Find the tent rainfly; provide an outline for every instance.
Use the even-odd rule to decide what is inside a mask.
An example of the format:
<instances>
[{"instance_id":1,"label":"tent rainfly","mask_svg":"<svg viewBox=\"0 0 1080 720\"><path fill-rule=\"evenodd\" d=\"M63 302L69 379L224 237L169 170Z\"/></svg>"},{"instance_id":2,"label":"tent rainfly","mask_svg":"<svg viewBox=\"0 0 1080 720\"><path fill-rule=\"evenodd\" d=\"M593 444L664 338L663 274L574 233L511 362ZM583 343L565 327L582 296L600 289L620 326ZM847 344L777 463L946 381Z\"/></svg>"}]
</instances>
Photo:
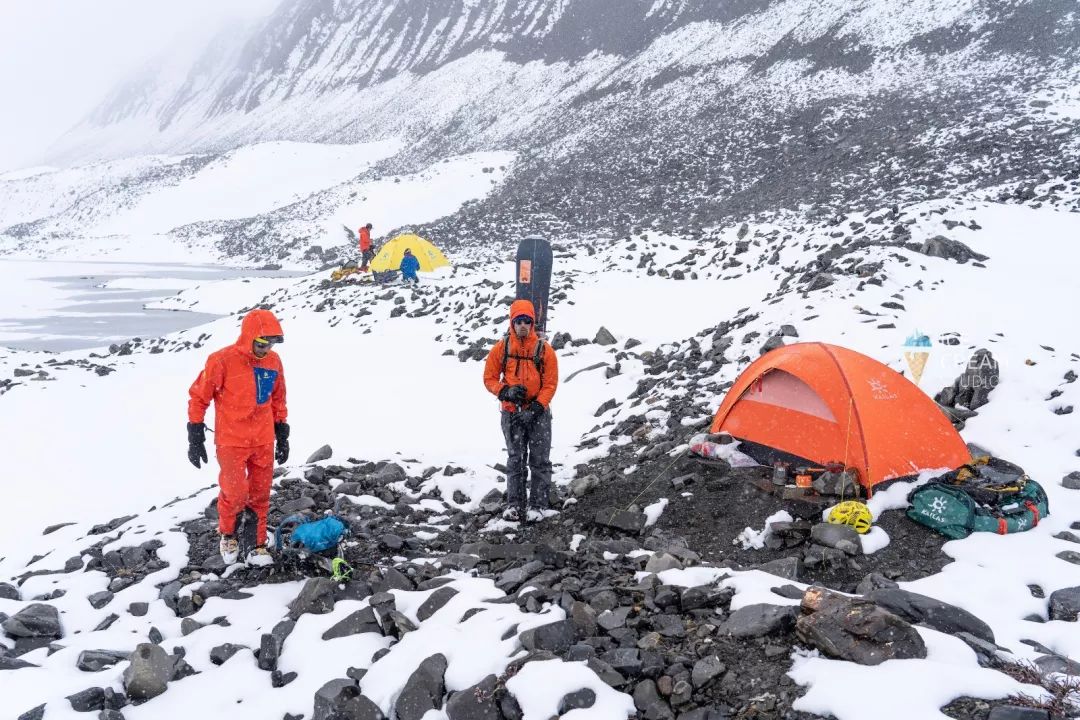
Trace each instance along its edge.
<instances>
[{"instance_id":1,"label":"tent rainfly","mask_svg":"<svg viewBox=\"0 0 1080 720\"><path fill-rule=\"evenodd\" d=\"M765 354L746 368L726 395L711 425L711 432L719 432L818 463L840 462L859 471L861 483L871 492L876 484L929 469L952 469L970 461L969 449L940 408L907 378L878 361L847 348L816 342L787 345Z\"/></svg>"},{"instance_id":2,"label":"tent rainfly","mask_svg":"<svg viewBox=\"0 0 1080 720\"><path fill-rule=\"evenodd\" d=\"M450 264L444 254L426 239L414 234L401 234L384 243L369 267L374 271L397 270L400 265L405 249L411 249L413 254L419 259L421 271L428 272Z\"/></svg>"}]
</instances>

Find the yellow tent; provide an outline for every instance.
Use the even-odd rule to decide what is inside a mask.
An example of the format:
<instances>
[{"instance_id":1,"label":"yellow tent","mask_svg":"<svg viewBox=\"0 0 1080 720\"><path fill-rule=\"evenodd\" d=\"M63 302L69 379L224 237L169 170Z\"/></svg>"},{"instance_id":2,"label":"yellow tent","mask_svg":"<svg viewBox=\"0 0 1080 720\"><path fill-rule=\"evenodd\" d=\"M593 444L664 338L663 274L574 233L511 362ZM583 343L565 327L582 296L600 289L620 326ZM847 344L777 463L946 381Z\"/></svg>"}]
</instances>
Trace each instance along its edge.
<instances>
[{"instance_id":1,"label":"yellow tent","mask_svg":"<svg viewBox=\"0 0 1080 720\"><path fill-rule=\"evenodd\" d=\"M418 258L420 265L420 270L427 272L450 264L444 254L428 241L415 234L402 234L386 242L372 261L370 267L372 271L398 270L406 249L411 249L413 254Z\"/></svg>"}]
</instances>

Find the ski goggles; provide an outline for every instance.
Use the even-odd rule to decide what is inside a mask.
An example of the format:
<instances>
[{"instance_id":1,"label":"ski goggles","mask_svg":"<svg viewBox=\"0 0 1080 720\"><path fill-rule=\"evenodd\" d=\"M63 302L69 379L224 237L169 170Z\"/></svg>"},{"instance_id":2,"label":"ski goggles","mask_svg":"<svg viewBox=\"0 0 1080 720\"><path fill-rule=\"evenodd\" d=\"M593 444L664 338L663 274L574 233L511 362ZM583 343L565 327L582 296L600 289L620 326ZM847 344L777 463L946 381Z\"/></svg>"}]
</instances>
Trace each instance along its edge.
<instances>
[{"instance_id":1,"label":"ski goggles","mask_svg":"<svg viewBox=\"0 0 1080 720\"><path fill-rule=\"evenodd\" d=\"M284 337L281 335L276 335L274 336L261 336L254 338L253 342L260 347L267 347L284 342Z\"/></svg>"},{"instance_id":2,"label":"ski goggles","mask_svg":"<svg viewBox=\"0 0 1080 720\"><path fill-rule=\"evenodd\" d=\"M532 325L534 320L530 317L525 315L521 315L513 319L513 324L519 324Z\"/></svg>"}]
</instances>

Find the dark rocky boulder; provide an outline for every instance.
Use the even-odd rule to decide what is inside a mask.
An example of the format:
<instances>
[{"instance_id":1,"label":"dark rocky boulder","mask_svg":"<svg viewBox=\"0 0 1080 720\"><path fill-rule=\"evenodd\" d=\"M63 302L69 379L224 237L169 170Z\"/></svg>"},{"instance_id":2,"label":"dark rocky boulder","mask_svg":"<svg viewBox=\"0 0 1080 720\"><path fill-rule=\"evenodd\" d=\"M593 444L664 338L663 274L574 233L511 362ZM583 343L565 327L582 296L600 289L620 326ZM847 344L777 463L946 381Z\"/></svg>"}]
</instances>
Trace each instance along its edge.
<instances>
[{"instance_id":1,"label":"dark rocky boulder","mask_svg":"<svg viewBox=\"0 0 1080 720\"><path fill-rule=\"evenodd\" d=\"M846 660L865 665L876 665L891 659L920 659L926 657L927 651L922 638L911 624L869 601L854 599L816 587L806 591L802 604L804 614L796 622L796 633L800 640L816 648L829 657Z\"/></svg>"}]
</instances>

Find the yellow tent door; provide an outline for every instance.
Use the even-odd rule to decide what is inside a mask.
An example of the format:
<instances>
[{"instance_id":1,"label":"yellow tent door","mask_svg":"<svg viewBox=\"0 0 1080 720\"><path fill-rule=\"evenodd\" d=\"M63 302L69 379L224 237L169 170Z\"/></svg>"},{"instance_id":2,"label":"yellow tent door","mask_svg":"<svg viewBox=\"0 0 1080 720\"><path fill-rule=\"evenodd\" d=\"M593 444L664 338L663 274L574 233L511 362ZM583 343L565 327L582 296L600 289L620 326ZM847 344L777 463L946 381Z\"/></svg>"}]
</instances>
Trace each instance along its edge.
<instances>
[{"instance_id":1,"label":"yellow tent door","mask_svg":"<svg viewBox=\"0 0 1080 720\"><path fill-rule=\"evenodd\" d=\"M384 244L370 265L372 271L398 270L406 249L411 249L412 253L418 258L421 271L428 272L440 267L451 264L442 252L428 241L415 234L404 234L395 237Z\"/></svg>"}]
</instances>

